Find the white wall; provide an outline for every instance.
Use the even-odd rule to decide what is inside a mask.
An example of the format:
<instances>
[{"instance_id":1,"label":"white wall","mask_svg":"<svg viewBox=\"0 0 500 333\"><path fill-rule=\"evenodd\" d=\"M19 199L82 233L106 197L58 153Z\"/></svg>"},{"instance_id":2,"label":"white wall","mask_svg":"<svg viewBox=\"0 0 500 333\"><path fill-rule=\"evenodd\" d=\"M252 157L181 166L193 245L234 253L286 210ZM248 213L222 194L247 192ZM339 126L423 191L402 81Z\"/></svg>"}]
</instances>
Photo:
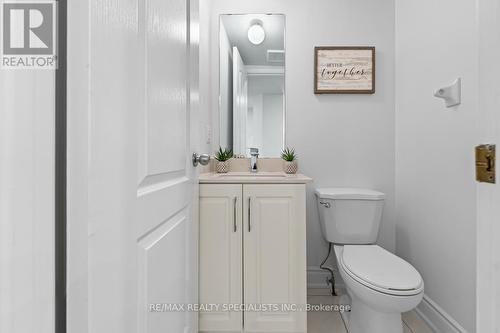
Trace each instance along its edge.
<instances>
[{"instance_id":1,"label":"white wall","mask_svg":"<svg viewBox=\"0 0 500 333\"><path fill-rule=\"evenodd\" d=\"M45 333L54 332L54 280L54 225L55 139L55 76L53 70L36 70L24 69L14 70L0 69L0 270L0 332L18 333L25 332L36 332Z\"/></svg>"},{"instance_id":2,"label":"white wall","mask_svg":"<svg viewBox=\"0 0 500 333\"><path fill-rule=\"evenodd\" d=\"M432 303L445 311L444 315L470 332L475 332L475 319L476 203L476 189L474 171L474 147L477 143L477 111L478 59L476 15L476 0L461 1L447 0L396 1L396 190L397 204L396 253L415 266L423 276L427 298L432 301L422 303L422 308L429 316L433 316ZM433 97L434 90L450 83L459 76L463 78L463 100L460 106L446 109L442 100ZM435 322L443 319L436 316Z\"/></svg>"},{"instance_id":3,"label":"white wall","mask_svg":"<svg viewBox=\"0 0 500 333\"><path fill-rule=\"evenodd\" d=\"M308 230L308 266L318 266L326 253L328 247L321 234L313 191L314 187L327 186L348 186L373 188L387 193L387 200L379 243L391 251L395 249L394 210L394 5L394 0L360 0L356 1L342 0L317 0L313 1L291 0L238 0L210 0L203 5L201 15L210 15L210 28L202 24L201 31L210 30L210 52L211 62L211 93L202 98L201 104L211 103L211 119L217 119L218 73L218 22L220 14L235 13L280 13L286 15L286 144L295 147L299 155L300 172L314 178L314 182L308 189L307 216ZM313 47L322 45L368 45L377 47L377 92L373 95L313 95ZM218 145L217 130L214 126L213 148ZM200 77L209 76L204 72ZM202 89L208 87L202 83ZM217 127L217 121L212 122Z\"/></svg>"}]
</instances>

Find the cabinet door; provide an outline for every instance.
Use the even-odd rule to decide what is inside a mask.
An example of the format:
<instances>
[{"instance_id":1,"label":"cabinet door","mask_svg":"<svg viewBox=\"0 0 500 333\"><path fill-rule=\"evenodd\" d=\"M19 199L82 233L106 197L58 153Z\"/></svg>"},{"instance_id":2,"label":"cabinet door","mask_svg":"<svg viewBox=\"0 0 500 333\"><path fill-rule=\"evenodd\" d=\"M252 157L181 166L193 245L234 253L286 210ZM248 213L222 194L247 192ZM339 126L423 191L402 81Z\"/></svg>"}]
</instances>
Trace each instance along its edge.
<instances>
[{"instance_id":1,"label":"cabinet door","mask_svg":"<svg viewBox=\"0 0 500 333\"><path fill-rule=\"evenodd\" d=\"M306 332L306 312L280 307L293 305L304 306L306 302L306 241L305 208L305 185L299 184L292 184L274 185L243 185L244 209L244 300L246 305L265 304L279 305L281 311L245 311L244 316L244 326L246 332Z\"/></svg>"},{"instance_id":2,"label":"cabinet door","mask_svg":"<svg viewBox=\"0 0 500 333\"><path fill-rule=\"evenodd\" d=\"M243 302L242 293L242 185L228 184L201 184L200 189L200 221L199 262L199 298L200 304L216 304L222 306L226 304L239 304ZM207 332L214 331L237 332L242 331L242 313L234 311L228 312L220 308L219 311L199 311L199 330Z\"/></svg>"}]
</instances>

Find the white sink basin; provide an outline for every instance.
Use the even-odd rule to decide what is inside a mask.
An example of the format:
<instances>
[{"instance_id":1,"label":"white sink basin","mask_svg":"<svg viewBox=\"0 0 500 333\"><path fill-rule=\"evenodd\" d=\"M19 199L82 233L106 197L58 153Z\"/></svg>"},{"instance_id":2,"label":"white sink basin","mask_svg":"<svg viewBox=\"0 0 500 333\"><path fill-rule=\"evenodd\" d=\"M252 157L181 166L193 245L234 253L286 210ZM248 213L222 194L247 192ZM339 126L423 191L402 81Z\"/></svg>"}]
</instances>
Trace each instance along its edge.
<instances>
[{"instance_id":1,"label":"white sink basin","mask_svg":"<svg viewBox=\"0 0 500 333\"><path fill-rule=\"evenodd\" d=\"M218 174L217 173L217 177L221 178L232 177L259 177L257 178L264 177L274 177L272 178L281 177L287 177L286 173L280 172L260 172L262 173L256 172L257 173L249 172L230 172L232 173Z\"/></svg>"}]
</instances>

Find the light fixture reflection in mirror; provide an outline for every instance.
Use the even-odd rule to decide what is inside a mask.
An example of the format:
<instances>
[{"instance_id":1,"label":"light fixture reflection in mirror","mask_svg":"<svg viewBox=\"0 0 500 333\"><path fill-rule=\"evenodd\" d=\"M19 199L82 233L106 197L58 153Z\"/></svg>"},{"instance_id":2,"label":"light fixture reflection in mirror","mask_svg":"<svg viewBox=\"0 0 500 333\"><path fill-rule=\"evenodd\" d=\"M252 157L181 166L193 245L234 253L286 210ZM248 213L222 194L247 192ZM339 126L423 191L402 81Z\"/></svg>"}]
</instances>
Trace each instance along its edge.
<instances>
[{"instance_id":1,"label":"light fixture reflection in mirror","mask_svg":"<svg viewBox=\"0 0 500 333\"><path fill-rule=\"evenodd\" d=\"M219 48L219 144L224 148L231 148L236 155L249 156L250 148L258 148L260 157L279 157L285 142L285 16L280 14L229 14L220 16Z\"/></svg>"},{"instance_id":2,"label":"light fixture reflection in mirror","mask_svg":"<svg viewBox=\"0 0 500 333\"><path fill-rule=\"evenodd\" d=\"M260 44L264 41L265 37L265 31L261 24L263 24L259 21L255 21L250 27L247 34L250 42L255 45L259 45Z\"/></svg>"}]
</instances>

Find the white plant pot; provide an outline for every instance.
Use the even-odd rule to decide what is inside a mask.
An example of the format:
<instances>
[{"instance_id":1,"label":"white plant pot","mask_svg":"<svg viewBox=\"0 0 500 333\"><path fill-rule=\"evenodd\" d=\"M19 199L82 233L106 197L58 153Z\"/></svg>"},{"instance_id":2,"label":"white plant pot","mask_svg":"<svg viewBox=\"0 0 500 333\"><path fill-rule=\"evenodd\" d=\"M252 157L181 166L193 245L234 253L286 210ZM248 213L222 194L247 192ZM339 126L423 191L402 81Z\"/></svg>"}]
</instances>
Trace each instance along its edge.
<instances>
[{"instance_id":1,"label":"white plant pot","mask_svg":"<svg viewBox=\"0 0 500 333\"><path fill-rule=\"evenodd\" d=\"M230 166L229 161L217 161L216 164L216 172L219 173L227 173L229 170Z\"/></svg>"},{"instance_id":2,"label":"white plant pot","mask_svg":"<svg viewBox=\"0 0 500 333\"><path fill-rule=\"evenodd\" d=\"M288 174L293 174L297 173L298 169L298 165L297 161L293 161L289 162L290 161L284 161L284 172Z\"/></svg>"}]
</instances>

